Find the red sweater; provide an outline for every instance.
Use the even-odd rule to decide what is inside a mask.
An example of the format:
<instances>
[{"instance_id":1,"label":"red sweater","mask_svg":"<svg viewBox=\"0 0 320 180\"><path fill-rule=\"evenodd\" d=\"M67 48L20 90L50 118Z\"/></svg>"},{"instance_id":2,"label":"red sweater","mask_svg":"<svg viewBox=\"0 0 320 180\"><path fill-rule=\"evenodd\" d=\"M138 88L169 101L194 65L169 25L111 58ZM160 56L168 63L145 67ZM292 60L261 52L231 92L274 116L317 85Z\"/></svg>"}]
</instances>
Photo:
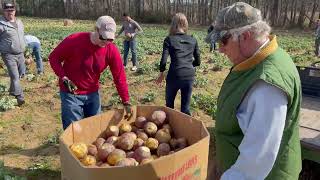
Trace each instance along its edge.
<instances>
[{"instance_id":1,"label":"red sweater","mask_svg":"<svg viewBox=\"0 0 320 180\"><path fill-rule=\"evenodd\" d=\"M126 76L120 53L116 45L110 42L105 47L101 47L92 43L90 39L90 32L82 32L78 33L75 33L67 37L53 50L49 56L49 61L52 68L55 73L59 78L60 91L69 92L64 86L61 79L65 76L69 78L77 87L76 94L87 94L98 91L99 87L99 81L101 73L109 66L118 92L123 102L128 102L129 100L128 86L126 80Z\"/></svg>"}]
</instances>

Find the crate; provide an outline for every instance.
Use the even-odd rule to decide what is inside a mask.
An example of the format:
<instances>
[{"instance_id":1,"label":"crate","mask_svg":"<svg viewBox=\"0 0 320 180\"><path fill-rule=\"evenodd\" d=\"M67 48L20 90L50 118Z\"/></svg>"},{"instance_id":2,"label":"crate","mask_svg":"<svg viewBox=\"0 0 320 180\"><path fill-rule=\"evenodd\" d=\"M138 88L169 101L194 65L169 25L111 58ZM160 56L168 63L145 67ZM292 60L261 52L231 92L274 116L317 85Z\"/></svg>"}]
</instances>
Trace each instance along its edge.
<instances>
[{"instance_id":1,"label":"crate","mask_svg":"<svg viewBox=\"0 0 320 180\"><path fill-rule=\"evenodd\" d=\"M305 95L309 96L313 96L320 97L320 68L316 67L309 67L297 66L298 71L300 76L302 88L302 93Z\"/></svg>"}]
</instances>

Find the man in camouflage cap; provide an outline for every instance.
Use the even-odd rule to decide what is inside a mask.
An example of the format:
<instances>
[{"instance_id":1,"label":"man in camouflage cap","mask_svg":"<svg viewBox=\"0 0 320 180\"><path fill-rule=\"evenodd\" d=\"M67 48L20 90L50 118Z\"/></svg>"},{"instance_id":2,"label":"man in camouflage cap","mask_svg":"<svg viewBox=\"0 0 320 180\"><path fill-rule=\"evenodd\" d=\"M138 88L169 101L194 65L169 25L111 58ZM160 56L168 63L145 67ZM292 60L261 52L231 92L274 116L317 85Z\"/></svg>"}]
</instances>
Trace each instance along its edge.
<instances>
[{"instance_id":1,"label":"man in camouflage cap","mask_svg":"<svg viewBox=\"0 0 320 180\"><path fill-rule=\"evenodd\" d=\"M216 148L218 165L222 180L233 179L258 179L287 180L298 179L301 168L301 154L298 128L299 114L301 99L301 86L299 76L294 63L288 54L278 46L276 36L270 36L271 27L262 19L261 11L243 2L238 2L221 10L218 14L215 22L216 30L208 35L207 41L219 41L219 51L227 56L233 65L230 72L224 82L218 97L218 107L216 121Z\"/></svg>"}]
</instances>

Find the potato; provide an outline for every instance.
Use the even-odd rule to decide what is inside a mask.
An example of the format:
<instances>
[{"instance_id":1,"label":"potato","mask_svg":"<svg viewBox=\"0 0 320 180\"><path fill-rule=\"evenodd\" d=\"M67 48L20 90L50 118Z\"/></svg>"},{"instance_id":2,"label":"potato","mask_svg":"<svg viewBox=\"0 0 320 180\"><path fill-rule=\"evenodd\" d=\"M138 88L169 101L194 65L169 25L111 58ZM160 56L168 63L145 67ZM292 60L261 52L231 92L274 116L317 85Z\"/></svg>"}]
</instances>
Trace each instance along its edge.
<instances>
[{"instance_id":1,"label":"potato","mask_svg":"<svg viewBox=\"0 0 320 180\"><path fill-rule=\"evenodd\" d=\"M105 131L105 137L106 139L112 136L119 136L119 128L116 126L113 125L108 127L107 128Z\"/></svg>"},{"instance_id":2,"label":"potato","mask_svg":"<svg viewBox=\"0 0 320 180\"><path fill-rule=\"evenodd\" d=\"M70 146L71 151L78 159L82 159L83 158L87 155L88 151L88 148L86 144L82 143L75 143Z\"/></svg>"},{"instance_id":3,"label":"potato","mask_svg":"<svg viewBox=\"0 0 320 180\"><path fill-rule=\"evenodd\" d=\"M154 111L151 117L151 122L154 122L157 126L161 126L164 122L166 118L166 113L164 111L158 110L159 111Z\"/></svg>"},{"instance_id":4,"label":"potato","mask_svg":"<svg viewBox=\"0 0 320 180\"><path fill-rule=\"evenodd\" d=\"M144 131L150 136L152 136L156 134L157 130L157 125L155 123L151 122L147 122L144 126Z\"/></svg>"},{"instance_id":5,"label":"potato","mask_svg":"<svg viewBox=\"0 0 320 180\"><path fill-rule=\"evenodd\" d=\"M159 143L157 139L153 138L148 138L146 142L145 141L145 146L147 146L150 150L154 150L158 148Z\"/></svg>"},{"instance_id":6,"label":"potato","mask_svg":"<svg viewBox=\"0 0 320 180\"><path fill-rule=\"evenodd\" d=\"M169 142L171 138L170 132L169 134L168 131L164 129L160 129L156 134L155 137L159 142L160 143L169 143Z\"/></svg>"},{"instance_id":7,"label":"potato","mask_svg":"<svg viewBox=\"0 0 320 180\"><path fill-rule=\"evenodd\" d=\"M183 149L183 148L187 147L187 139L183 137L181 138L179 138L175 141L177 142L177 146L179 149Z\"/></svg>"},{"instance_id":8,"label":"potato","mask_svg":"<svg viewBox=\"0 0 320 180\"><path fill-rule=\"evenodd\" d=\"M140 129L134 125L131 125L131 129L132 127L131 132L137 133L136 132Z\"/></svg>"},{"instance_id":9,"label":"potato","mask_svg":"<svg viewBox=\"0 0 320 180\"><path fill-rule=\"evenodd\" d=\"M146 158L142 160L140 164L141 165L149 163L153 161L155 159L151 158Z\"/></svg>"},{"instance_id":10,"label":"potato","mask_svg":"<svg viewBox=\"0 0 320 180\"><path fill-rule=\"evenodd\" d=\"M179 147L178 146L177 139L172 138L169 142L169 143L171 147L171 149L175 149Z\"/></svg>"},{"instance_id":11,"label":"potato","mask_svg":"<svg viewBox=\"0 0 320 180\"><path fill-rule=\"evenodd\" d=\"M134 151L130 151L126 153L126 158L133 158L134 156Z\"/></svg>"},{"instance_id":12,"label":"potato","mask_svg":"<svg viewBox=\"0 0 320 180\"><path fill-rule=\"evenodd\" d=\"M142 146L140 147L134 151L134 158L139 162L140 162L144 159L152 157L151 156L151 152L149 148L145 146Z\"/></svg>"},{"instance_id":13,"label":"potato","mask_svg":"<svg viewBox=\"0 0 320 180\"><path fill-rule=\"evenodd\" d=\"M113 144L115 144L119 137L115 136L110 136L106 141L106 143Z\"/></svg>"},{"instance_id":14,"label":"potato","mask_svg":"<svg viewBox=\"0 0 320 180\"><path fill-rule=\"evenodd\" d=\"M126 158L126 154L125 151L124 151L120 149L115 149L115 150L111 152L108 156L107 161L110 165L114 165L116 164L123 159Z\"/></svg>"},{"instance_id":15,"label":"potato","mask_svg":"<svg viewBox=\"0 0 320 180\"><path fill-rule=\"evenodd\" d=\"M104 143L101 147L102 148L98 148L98 151L97 156L99 160L103 162L107 161L107 158L109 154L115 150L115 149L114 145L108 143Z\"/></svg>"},{"instance_id":16,"label":"potato","mask_svg":"<svg viewBox=\"0 0 320 180\"><path fill-rule=\"evenodd\" d=\"M110 165L109 164L105 162L106 163L102 163L99 167L105 167L103 168L110 167Z\"/></svg>"},{"instance_id":17,"label":"potato","mask_svg":"<svg viewBox=\"0 0 320 180\"><path fill-rule=\"evenodd\" d=\"M137 166L139 164L135 159L131 158L125 158L121 160L116 163L115 166L122 166L120 167L129 166Z\"/></svg>"},{"instance_id":18,"label":"potato","mask_svg":"<svg viewBox=\"0 0 320 180\"><path fill-rule=\"evenodd\" d=\"M117 147L123 150L127 151L132 149L134 144L134 140L135 141L132 137L128 136L121 136L118 140L116 144L116 148Z\"/></svg>"},{"instance_id":19,"label":"potato","mask_svg":"<svg viewBox=\"0 0 320 180\"><path fill-rule=\"evenodd\" d=\"M81 158L81 161L84 166L89 166L97 164L96 163L96 158L95 157L90 155L86 155L82 160Z\"/></svg>"},{"instance_id":20,"label":"potato","mask_svg":"<svg viewBox=\"0 0 320 180\"><path fill-rule=\"evenodd\" d=\"M157 150L157 154L159 157L164 156L169 154L171 150L170 147L170 145L166 143L162 143L158 146Z\"/></svg>"},{"instance_id":21,"label":"potato","mask_svg":"<svg viewBox=\"0 0 320 180\"><path fill-rule=\"evenodd\" d=\"M98 151L96 146L91 144L92 145L88 145L88 154L94 156L96 156Z\"/></svg>"},{"instance_id":22,"label":"potato","mask_svg":"<svg viewBox=\"0 0 320 180\"><path fill-rule=\"evenodd\" d=\"M138 137L137 136L134 132L127 132L123 134L119 137L126 137L130 138L134 140Z\"/></svg>"},{"instance_id":23,"label":"potato","mask_svg":"<svg viewBox=\"0 0 320 180\"><path fill-rule=\"evenodd\" d=\"M139 147L144 145L144 141L142 139L138 138L134 140L133 150L137 149Z\"/></svg>"},{"instance_id":24,"label":"potato","mask_svg":"<svg viewBox=\"0 0 320 180\"><path fill-rule=\"evenodd\" d=\"M162 127L162 129L166 130L170 135L172 135L173 131L171 126L168 124L164 124Z\"/></svg>"},{"instance_id":25,"label":"potato","mask_svg":"<svg viewBox=\"0 0 320 180\"><path fill-rule=\"evenodd\" d=\"M121 124L119 130L120 130L120 134L122 134L127 132L131 132L132 128L130 124Z\"/></svg>"},{"instance_id":26,"label":"potato","mask_svg":"<svg viewBox=\"0 0 320 180\"><path fill-rule=\"evenodd\" d=\"M148 136L145 132L141 131L143 132L139 131L137 133L136 131L137 138L139 138L143 140L144 141L146 141L148 138Z\"/></svg>"},{"instance_id":27,"label":"potato","mask_svg":"<svg viewBox=\"0 0 320 180\"><path fill-rule=\"evenodd\" d=\"M145 124L147 121L147 119L145 117L141 116L140 116L136 118L135 122L135 126L139 128L143 128Z\"/></svg>"},{"instance_id":28,"label":"potato","mask_svg":"<svg viewBox=\"0 0 320 180\"><path fill-rule=\"evenodd\" d=\"M105 139L100 137L101 138L97 138L95 142L93 144L98 148L99 148L105 143Z\"/></svg>"}]
</instances>

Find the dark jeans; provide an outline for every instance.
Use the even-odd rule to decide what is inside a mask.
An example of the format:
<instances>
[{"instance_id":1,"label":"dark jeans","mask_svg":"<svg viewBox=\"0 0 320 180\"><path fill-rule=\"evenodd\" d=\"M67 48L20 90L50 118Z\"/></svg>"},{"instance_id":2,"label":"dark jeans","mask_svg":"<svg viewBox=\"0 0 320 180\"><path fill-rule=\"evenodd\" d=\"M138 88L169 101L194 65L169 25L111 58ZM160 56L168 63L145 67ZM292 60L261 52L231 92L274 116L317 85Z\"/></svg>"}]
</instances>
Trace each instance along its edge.
<instances>
[{"instance_id":1,"label":"dark jeans","mask_svg":"<svg viewBox=\"0 0 320 180\"><path fill-rule=\"evenodd\" d=\"M216 50L216 43L215 42L211 42L210 45L210 53L212 50Z\"/></svg>"},{"instance_id":2,"label":"dark jeans","mask_svg":"<svg viewBox=\"0 0 320 180\"><path fill-rule=\"evenodd\" d=\"M29 43L28 46L28 47L32 49L32 53L35 57L36 63L37 71L38 75L39 73L43 73L43 64L41 56L41 46L40 44L36 42L31 42L33 43Z\"/></svg>"},{"instance_id":3,"label":"dark jeans","mask_svg":"<svg viewBox=\"0 0 320 180\"><path fill-rule=\"evenodd\" d=\"M131 39L133 40L126 40L123 42L124 48L124 58L123 56L124 62L124 66L126 66L128 61L128 59L129 49L131 49L132 58L131 58L133 65L133 66L137 66L137 50L136 48L137 44L135 39Z\"/></svg>"},{"instance_id":4,"label":"dark jeans","mask_svg":"<svg viewBox=\"0 0 320 180\"><path fill-rule=\"evenodd\" d=\"M166 87L166 106L172 108L174 108L174 104L175 98L179 89L181 92L181 112L185 113L186 114L191 115L190 110L190 104L191 96L192 92L193 80L177 80L179 79L172 80L168 80L167 78Z\"/></svg>"},{"instance_id":5,"label":"dark jeans","mask_svg":"<svg viewBox=\"0 0 320 180\"><path fill-rule=\"evenodd\" d=\"M75 121L88 117L93 116L100 113L101 109L101 103L100 99L99 92L95 92L85 95L77 95L65 92L60 91L61 105L61 114L63 126L63 129L65 129L74 121Z\"/></svg>"},{"instance_id":6,"label":"dark jeans","mask_svg":"<svg viewBox=\"0 0 320 180\"><path fill-rule=\"evenodd\" d=\"M10 84L9 93L14 96L19 100L23 100L24 98L23 92L22 88L20 84L20 77L24 76L26 70L25 63L24 54L22 53L20 54L15 55L11 54L2 54L2 58L7 68L10 79Z\"/></svg>"}]
</instances>

